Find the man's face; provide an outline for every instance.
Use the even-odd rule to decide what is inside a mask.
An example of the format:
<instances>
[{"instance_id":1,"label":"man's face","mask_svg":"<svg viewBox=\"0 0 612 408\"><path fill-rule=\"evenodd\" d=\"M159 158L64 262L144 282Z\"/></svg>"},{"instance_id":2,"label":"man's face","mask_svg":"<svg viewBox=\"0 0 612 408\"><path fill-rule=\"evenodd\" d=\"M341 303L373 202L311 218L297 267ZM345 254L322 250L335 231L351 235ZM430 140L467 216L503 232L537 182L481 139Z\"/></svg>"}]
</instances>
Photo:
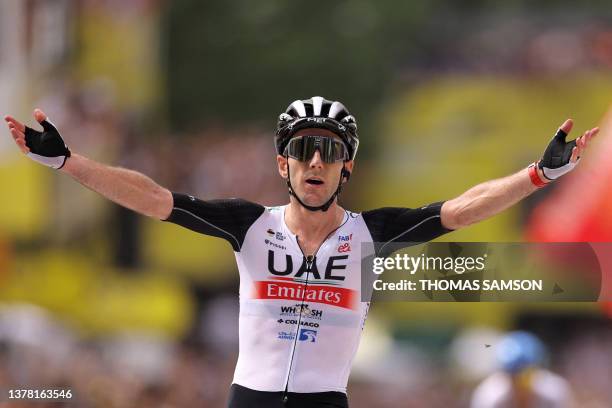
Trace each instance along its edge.
<instances>
[{"instance_id":1,"label":"man's face","mask_svg":"<svg viewBox=\"0 0 612 408\"><path fill-rule=\"evenodd\" d=\"M320 153L318 149L309 161L303 162L288 157L288 159L281 155L277 155L277 160L279 172L282 177L286 179L290 173L291 185L296 193L305 204L312 206L319 206L324 204L337 189L343 162L339 161L334 163L325 163L321 158ZM303 129L295 133L294 137L308 135L330 136L340 140L342 139L331 131L324 129ZM352 171L354 163L353 160L346 162L345 166L348 171ZM290 168L288 173L287 164Z\"/></svg>"}]
</instances>

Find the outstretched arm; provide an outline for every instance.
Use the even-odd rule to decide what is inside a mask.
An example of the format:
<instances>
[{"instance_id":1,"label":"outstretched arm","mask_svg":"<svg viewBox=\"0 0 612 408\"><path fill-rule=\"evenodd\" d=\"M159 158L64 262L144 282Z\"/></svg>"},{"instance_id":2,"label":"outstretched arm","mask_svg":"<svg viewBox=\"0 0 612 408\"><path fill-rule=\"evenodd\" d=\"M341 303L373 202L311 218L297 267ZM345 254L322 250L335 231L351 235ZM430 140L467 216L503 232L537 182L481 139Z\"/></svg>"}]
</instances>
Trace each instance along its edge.
<instances>
[{"instance_id":1,"label":"outstretched arm","mask_svg":"<svg viewBox=\"0 0 612 408\"><path fill-rule=\"evenodd\" d=\"M171 192L167 189L160 186L144 174L124 168L108 166L73 153L61 170L83 185L116 203L144 215L161 219L166 219L172 211L173 201Z\"/></svg>"},{"instance_id":2,"label":"outstretched arm","mask_svg":"<svg viewBox=\"0 0 612 408\"><path fill-rule=\"evenodd\" d=\"M56 129L47 119L46 115L38 109L34 111L34 116L44 129L42 133L27 127L23 124L10 116L6 116L5 120L16 143L22 151L34 160L68 174L81 184L100 194L118 204L133 210L144 215L161 219L165 219L170 215L173 205L173 198L170 191L160 186L148 177L138 172L122 168L108 166L94 161L77 154L72 154L65 145Z\"/></svg>"},{"instance_id":3,"label":"outstretched arm","mask_svg":"<svg viewBox=\"0 0 612 408\"><path fill-rule=\"evenodd\" d=\"M584 150L592 138L598 133L599 129L595 128L587 131L579 138L570 142L565 142L565 138L572 128L572 121L568 118L551 141L542 158L539 162L510 176L485 182L470 189L458 197L445 202L441 209L441 221L444 227L451 229L456 229L470 225L486 219L499 213L510 207L540 188L573 169Z\"/></svg>"}]
</instances>

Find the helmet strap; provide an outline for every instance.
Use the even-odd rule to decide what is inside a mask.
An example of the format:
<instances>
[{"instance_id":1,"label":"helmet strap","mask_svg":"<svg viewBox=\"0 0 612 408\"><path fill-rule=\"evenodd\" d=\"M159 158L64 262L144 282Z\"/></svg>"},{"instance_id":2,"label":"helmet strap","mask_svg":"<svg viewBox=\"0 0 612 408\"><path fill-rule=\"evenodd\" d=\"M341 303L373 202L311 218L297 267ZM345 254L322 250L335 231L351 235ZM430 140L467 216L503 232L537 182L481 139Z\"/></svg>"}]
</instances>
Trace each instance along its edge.
<instances>
[{"instance_id":1,"label":"helmet strap","mask_svg":"<svg viewBox=\"0 0 612 408\"><path fill-rule=\"evenodd\" d=\"M292 187L290 179L289 161L287 156L287 170L288 176L286 181L288 186L289 194L293 196L298 202L302 206L308 210L313 212L318 211L326 212L332 204L342 191L342 183L344 176L348 180L350 176L350 172L345 168L345 161L340 174L340 179L336 190L327 201L323 205L319 206L311 206L304 203L298 196L295 191Z\"/></svg>"}]
</instances>

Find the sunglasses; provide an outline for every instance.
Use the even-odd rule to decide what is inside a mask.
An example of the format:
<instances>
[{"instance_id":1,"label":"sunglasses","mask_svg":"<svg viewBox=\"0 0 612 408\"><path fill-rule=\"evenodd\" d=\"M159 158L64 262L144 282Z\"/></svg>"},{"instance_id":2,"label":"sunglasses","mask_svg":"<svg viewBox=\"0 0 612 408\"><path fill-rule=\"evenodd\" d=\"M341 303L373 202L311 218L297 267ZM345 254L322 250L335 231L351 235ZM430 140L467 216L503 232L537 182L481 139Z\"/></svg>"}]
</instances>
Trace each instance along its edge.
<instances>
[{"instance_id":1,"label":"sunglasses","mask_svg":"<svg viewBox=\"0 0 612 408\"><path fill-rule=\"evenodd\" d=\"M344 143L336 138L327 136L306 135L294 138L290 140L285 149L284 154L292 158L303 162L311 160L314 155L316 150L319 150L322 161L326 163L333 163L339 161L344 161L349 159L348 149Z\"/></svg>"}]
</instances>

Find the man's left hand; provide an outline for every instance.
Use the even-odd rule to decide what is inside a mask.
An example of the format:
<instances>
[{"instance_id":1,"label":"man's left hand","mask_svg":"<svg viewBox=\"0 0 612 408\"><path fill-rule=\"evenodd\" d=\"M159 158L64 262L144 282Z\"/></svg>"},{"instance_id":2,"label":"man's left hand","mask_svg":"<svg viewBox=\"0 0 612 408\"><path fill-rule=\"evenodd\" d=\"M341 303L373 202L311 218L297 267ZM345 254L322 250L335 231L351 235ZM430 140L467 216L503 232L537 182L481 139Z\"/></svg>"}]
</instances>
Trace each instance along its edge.
<instances>
[{"instance_id":1,"label":"man's left hand","mask_svg":"<svg viewBox=\"0 0 612 408\"><path fill-rule=\"evenodd\" d=\"M585 131L583 135L576 139L566 143L566 138L572 128L573 124L572 119L567 119L560 127L555 135L550 142L542 158L538 163L539 175L544 176L544 181L549 182L558 178L572 170L576 165L591 139L596 136L599 131L598 127Z\"/></svg>"}]
</instances>

